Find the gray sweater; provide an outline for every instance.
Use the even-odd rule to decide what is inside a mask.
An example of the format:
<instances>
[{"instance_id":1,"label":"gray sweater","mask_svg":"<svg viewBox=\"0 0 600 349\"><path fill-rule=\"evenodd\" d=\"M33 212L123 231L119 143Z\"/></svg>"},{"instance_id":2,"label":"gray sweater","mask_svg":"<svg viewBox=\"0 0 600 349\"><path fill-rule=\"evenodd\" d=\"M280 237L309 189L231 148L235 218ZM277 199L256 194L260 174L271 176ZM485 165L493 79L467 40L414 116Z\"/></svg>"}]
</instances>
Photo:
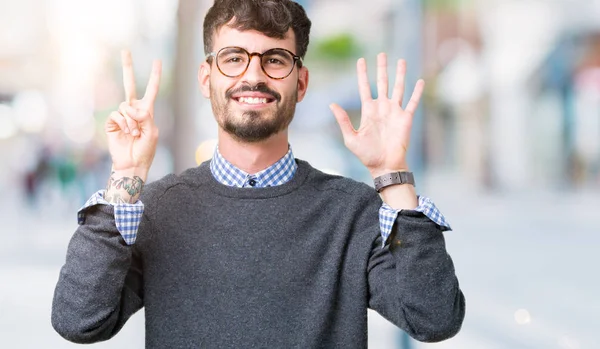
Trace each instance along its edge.
<instances>
[{"instance_id":1,"label":"gray sweater","mask_svg":"<svg viewBox=\"0 0 600 349\"><path fill-rule=\"evenodd\" d=\"M90 343L109 339L120 330L132 314L145 307L146 348L365 348L367 344L367 308L373 309L417 339L423 341L439 341L455 335L460 329L465 313L465 303L440 228L420 212L405 210L399 214L389 244L382 248L378 212L381 200L373 188L349 179L322 173L298 159L299 168L293 179L284 185L267 188L233 188L217 183L206 163L178 175L170 175L145 187L142 197L145 209L136 244L127 246L117 230L111 205L97 205L88 209L85 220L72 237L55 292L52 310L52 324L58 333L72 342Z\"/></svg>"}]
</instances>

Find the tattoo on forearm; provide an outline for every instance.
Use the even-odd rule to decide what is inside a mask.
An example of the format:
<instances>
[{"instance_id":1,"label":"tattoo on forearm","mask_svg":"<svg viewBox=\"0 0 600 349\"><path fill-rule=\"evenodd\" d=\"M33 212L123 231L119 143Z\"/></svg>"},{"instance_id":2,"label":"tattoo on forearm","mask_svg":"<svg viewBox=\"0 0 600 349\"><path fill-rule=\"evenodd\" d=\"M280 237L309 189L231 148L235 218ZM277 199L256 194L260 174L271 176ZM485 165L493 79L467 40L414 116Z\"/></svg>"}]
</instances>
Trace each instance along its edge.
<instances>
[{"instance_id":1,"label":"tattoo on forearm","mask_svg":"<svg viewBox=\"0 0 600 349\"><path fill-rule=\"evenodd\" d=\"M132 178L128 177L124 177L116 179L114 177L115 172L113 171L108 181L105 199L112 203L135 203L143 188L144 182L140 177L136 176ZM125 195L126 192L129 195Z\"/></svg>"}]
</instances>

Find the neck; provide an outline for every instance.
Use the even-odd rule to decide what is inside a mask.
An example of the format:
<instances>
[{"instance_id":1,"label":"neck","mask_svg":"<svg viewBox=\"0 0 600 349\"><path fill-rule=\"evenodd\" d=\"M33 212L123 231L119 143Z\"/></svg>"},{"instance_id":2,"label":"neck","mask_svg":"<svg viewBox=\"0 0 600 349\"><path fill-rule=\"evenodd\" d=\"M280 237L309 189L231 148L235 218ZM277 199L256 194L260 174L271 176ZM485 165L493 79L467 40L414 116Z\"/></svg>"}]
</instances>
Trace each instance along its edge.
<instances>
[{"instance_id":1,"label":"neck","mask_svg":"<svg viewBox=\"0 0 600 349\"><path fill-rule=\"evenodd\" d=\"M267 168L282 158L288 151L288 140L287 129L281 132L272 136L266 140L254 143L248 143L237 140L233 138L223 130L219 128L219 142L218 140L219 151L224 158L239 169L250 174L254 174Z\"/></svg>"}]
</instances>

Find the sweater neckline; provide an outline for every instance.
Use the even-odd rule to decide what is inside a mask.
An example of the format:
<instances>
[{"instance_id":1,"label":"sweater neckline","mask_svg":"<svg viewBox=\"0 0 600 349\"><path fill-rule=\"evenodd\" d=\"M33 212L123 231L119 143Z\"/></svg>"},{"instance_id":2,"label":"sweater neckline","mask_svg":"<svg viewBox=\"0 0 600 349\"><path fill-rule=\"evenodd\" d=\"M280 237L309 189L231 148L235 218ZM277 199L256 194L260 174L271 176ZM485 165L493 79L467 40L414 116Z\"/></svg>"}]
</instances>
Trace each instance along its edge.
<instances>
[{"instance_id":1,"label":"sweater neckline","mask_svg":"<svg viewBox=\"0 0 600 349\"><path fill-rule=\"evenodd\" d=\"M229 186L221 183L215 178L210 170L210 161L204 162L198 167L203 184L213 193L222 196L243 199L257 199L270 198L285 195L295 190L304 183L310 171L311 166L303 160L295 159L298 166L297 171L290 181L277 186L261 188L241 188Z\"/></svg>"}]
</instances>

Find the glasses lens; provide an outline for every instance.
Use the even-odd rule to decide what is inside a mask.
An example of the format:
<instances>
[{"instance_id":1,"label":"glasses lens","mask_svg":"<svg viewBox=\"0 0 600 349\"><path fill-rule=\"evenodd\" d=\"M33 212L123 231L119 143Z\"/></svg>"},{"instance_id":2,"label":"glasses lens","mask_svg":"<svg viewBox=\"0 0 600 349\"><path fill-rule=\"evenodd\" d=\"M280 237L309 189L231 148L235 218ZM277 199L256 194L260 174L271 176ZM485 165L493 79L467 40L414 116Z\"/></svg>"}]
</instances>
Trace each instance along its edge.
<instances>
[{"instance_id":1,"label":"glasses lens","mask_svg":"<svg viewBox=\"0 0 600 349\"><path fill-rule=\"evenodd\" d=\"M262 57L262 66L266 73L271 77L276 79L281 78L288 76L293 69L294 65L294 59L293 55L289 52L281 49L272 49L265 52Z\"/></svg>"},{"instance_id":2,"label":"glasses lens","mask_svg":"<svg viewBox=\"0 0 600 349\"><path fill-rule=\"evenodd\" d=\"M234 77L242 74L246 68L248 64L248 55L246 51L240 48L230 47L232 48L225 48L220 51L217 56L217 64L222 73L228 76Z\"/></svg>"}]
</instances>

